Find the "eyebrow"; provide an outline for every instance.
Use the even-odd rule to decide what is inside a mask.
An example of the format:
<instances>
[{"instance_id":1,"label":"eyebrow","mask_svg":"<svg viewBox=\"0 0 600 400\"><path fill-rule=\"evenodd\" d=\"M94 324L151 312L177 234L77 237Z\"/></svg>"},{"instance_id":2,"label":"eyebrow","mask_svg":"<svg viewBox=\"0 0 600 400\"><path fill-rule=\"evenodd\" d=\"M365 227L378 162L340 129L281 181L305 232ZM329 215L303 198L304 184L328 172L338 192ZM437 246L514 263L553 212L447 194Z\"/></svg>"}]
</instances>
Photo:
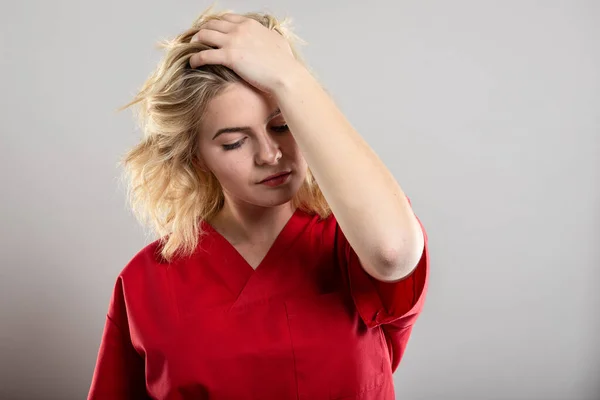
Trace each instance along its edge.
<instances>
[{"instance_id":1,"label":"eyebrow","mask_svg":"<svg viewBox=\"0 0 600 400\"><path fill-rule=\"evenodd\" d=\"M247 127L232 127L222 128L217 131L213 137L212 140L216 139L219 135L226 133L243 132L249 131L252 128L245 126ZM265 121L266 123L276 116L280 114L281 112L280 108L278 108L272 112L266 119Z\"/></svg>"}]
</instances>

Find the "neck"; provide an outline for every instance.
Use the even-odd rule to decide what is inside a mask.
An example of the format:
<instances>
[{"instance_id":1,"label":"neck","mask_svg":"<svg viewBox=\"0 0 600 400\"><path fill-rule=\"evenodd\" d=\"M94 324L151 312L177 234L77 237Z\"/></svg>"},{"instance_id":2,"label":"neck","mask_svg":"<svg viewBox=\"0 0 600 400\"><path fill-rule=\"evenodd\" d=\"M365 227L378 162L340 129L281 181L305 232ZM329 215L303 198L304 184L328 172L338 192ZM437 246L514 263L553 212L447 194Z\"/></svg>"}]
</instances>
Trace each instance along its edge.
<instances>
[{"instance_id":1,"label":"neck","mask_svg":"<svg viewBox=\"0 0 600 400\"><path fill-rule=\"evenodd\" d=\"M294 213L291 202L286 203L282 205L270 207L263 207L247 204L237 204L226 201L224 207L212 220L211 224L217 231L234 245L247 244L254 244L264 242L270 242L277 236Z\"/></svg>"}]
</instances>

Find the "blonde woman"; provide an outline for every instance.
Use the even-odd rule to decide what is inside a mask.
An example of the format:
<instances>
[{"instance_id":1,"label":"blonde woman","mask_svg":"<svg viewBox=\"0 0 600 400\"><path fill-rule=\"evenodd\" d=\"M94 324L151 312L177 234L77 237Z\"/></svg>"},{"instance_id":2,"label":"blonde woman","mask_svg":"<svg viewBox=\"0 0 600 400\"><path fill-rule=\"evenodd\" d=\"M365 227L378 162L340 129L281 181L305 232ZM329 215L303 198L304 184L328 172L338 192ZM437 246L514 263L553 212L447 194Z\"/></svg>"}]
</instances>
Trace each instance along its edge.
<instances>
[{"instance_id":1,"label":"blonde woman","mask_svg":"<svg viewBox=\"0 0 600 400\"><path fill-rule=\"evenodd\" d=\"M399 184L314 78L296 51L292 32L270 14L215 13L204 11L189 30L165 43L165 57L130 105L137 104L145 137L124 157L132 205L142 221L152 225L160 238L140 251L121 272L114 288L88 399L394 399L392 372L397 368L424 300L428 273L427 237Z\"/></svg>"}]
</instances>

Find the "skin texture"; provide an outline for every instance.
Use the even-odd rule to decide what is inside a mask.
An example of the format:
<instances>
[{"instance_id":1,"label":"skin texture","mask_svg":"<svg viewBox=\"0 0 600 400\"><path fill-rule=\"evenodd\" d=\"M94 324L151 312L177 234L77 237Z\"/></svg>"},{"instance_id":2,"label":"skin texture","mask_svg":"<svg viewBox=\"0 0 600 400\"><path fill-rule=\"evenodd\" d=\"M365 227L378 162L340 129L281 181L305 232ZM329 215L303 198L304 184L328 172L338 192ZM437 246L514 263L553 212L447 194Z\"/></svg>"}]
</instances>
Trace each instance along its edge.
<instances>
[{"instance_id":1,"label":"skin texture","mask_svg":"<svg viewBox=\"0 0 600 400\"><path fill-rule=\"evenodd\" d=\"M342 230L358 256L365 271L377 279L390 282L402 279L413 271L422 255L424 246L423 232L402 189L392 174L350 123L314 78L294 57L285 39L276 32L268 29L256 21L236 14L226 14L222 21L210 22L192 38L210 45L213 49L201 51L190 58L190 65L195 68L207 64L222 64L233 70L249 84L275 102L279 107L290 128L297 145L314 175ZM237 235L241 243L252 243L254 236L267 243L279 232L292 212L282 203L286 196L270 193L262 198L259 191L252 191L245 186L235 190L236 196L215 224L220 225L229 239ZM227 167L218 168L220 175L231 180L223 182L233 194L234 181L231 174L222 173ZM246 122L257 124L268 112L262 110ZM243 176L257 176L257 166ZM219 113L229 112L219 107ZM272 154L264 148L265 154Z\"/></svg>"}]
</instances>

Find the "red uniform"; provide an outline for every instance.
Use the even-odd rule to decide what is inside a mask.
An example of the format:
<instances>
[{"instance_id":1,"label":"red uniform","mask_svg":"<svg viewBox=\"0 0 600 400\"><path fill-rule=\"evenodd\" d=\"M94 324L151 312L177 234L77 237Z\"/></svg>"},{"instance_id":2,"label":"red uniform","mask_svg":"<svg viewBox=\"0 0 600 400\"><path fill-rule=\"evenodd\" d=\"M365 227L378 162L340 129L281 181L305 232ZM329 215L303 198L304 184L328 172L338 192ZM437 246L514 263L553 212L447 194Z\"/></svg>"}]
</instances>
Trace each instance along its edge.
<instances>
[{"instance_id":1,"label":"red uniform","mask_svg":"<svg viewBox=\"0 0 600 400\"><path fill-rule=\"evenodd\" d=\"M88 399L308 399L394 399L392 372L397 368L404 352L414 323L423 305L429 267L427 243L419 264L409 277L397 283L380 283L365 272L333 215L324 220L297 209L255 271L227 240L205 222L202 227L208 232L191 257L170 263L159 262L157 242L150 244L135 256L119 275L110 305Z\"/></svg>"}]
</instances>

